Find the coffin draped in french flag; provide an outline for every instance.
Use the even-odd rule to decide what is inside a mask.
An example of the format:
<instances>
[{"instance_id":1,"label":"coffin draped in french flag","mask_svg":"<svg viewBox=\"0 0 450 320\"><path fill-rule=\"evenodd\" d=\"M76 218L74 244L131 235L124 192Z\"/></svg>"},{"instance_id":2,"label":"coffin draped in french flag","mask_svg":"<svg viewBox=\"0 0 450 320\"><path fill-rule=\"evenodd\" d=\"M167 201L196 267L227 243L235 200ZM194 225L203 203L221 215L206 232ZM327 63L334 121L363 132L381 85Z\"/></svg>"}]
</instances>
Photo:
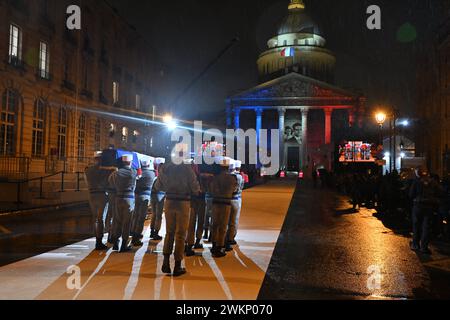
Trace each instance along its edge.
<instances>
[{"instance_id":1,"label":"coffin draped in french flag","mask_svg":"<svg viewBox=\"0 0 450 320\"><path fill-rule=\"evenodd\" d=\"M284 49L281 51L281 56L284 57L294 57L295 53L295 49L293 47L289 47Z\"/></svg>"}]
</instances>

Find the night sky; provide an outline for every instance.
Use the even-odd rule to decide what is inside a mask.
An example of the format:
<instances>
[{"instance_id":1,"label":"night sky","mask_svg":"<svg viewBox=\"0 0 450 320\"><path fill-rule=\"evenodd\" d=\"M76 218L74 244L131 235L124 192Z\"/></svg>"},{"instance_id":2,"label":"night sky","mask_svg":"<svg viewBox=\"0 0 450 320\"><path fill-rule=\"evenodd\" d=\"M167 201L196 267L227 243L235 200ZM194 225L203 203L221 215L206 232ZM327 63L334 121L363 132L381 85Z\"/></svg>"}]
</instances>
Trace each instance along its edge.
<instances>
[{"instance_id":1,"label":"night sky","mask_svg":"<svg viewBox=\"0 0 450 320\"><path fill-rule=\"evenodd\" d=\"M289 0L225 0L221 1L201 0L169 1L108 0L131 25L153 45L161 60L164 73L164 89L157 94L161 99L159 103L167 106L171 105L174 99L236 35L241 41L215 65L179 103L174 111L178 118L212 119L225 110L224 100L229 94L258 85L256 62L259 54L267 48L267 40L275 34L282 19L286 16ZM333 51L337 58L336 85L361 91L368 97L368 107L384 104L394 105L400 108L405 116L410 116L415 107L414 94L416 85L415 68L419 54L425 49L429 50L429 41L445 13L443 9L448 4L449 0L304 0L307 11L321 27L327 42L327 48ZM366 28L367 6L378 4L382 10L382 31L371 31Z\"/></svg>"}]
</instances>

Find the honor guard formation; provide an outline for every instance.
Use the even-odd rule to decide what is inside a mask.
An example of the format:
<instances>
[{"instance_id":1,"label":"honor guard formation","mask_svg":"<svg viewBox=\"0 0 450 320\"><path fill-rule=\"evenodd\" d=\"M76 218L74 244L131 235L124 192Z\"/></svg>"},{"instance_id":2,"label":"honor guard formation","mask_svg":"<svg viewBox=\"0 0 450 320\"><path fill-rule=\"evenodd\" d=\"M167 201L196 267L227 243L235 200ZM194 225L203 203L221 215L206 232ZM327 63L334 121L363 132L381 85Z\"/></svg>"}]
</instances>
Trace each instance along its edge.
<instances>
[{"instance_id":1,"label":"honor guard formation","mask_svg":"<svg viewBox=\"0 0 450 320\"><path fill-rule=\"evenodd\" d=\"M182 157L182 164L175 164L171 159L155 158L137 153L111 149L95 153L95 164L85 169L85 177L89 190L89 203L95 222L96 250L107 250L112 246L113 251L127 252L143 245L143 232L146 219L150 217L151 240L160 241L164 239L160 234L163 213L165 215L166 231L164 242L162 272L176 276L184 275L186 271L182 264L185 256L195 256L195 250L203 250L203 241L212 243L211 253L214 258L224 257L228 251L232 251L236 241L242 202L242 193L245 183L249 179L241 171L242 162L221 156L215 156L213 165L195 164L193 159ZM173 150L181 155L188 155L187 145L177 144ZM175 264L173 270L169 259L173 253ZM103 244L104 233L108 233L108 244Z\"/></svg>"}]
</instances>

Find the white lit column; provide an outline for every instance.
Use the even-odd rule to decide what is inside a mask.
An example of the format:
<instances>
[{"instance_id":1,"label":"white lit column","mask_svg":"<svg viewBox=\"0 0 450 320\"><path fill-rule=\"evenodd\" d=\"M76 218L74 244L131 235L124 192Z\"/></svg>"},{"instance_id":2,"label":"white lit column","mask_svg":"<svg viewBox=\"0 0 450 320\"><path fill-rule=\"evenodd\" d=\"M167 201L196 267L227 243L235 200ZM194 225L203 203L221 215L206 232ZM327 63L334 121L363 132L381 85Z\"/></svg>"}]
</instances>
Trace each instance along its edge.
<instances>
[{"instance_id":1,"label":"white lit column","mask_svg":"<svg viewBox=\"0 0 450 320\"><path fill-rule=\"evenodd\" d=\"M280 160L280 168L285 168L286 165L284 161L285 161L285 156L284 158L285 153L284 138L285 118L286 109L284 108L280 108L278 109L279 119L279 138L280 154L279 152Z\"/></svg>"},{"instance_id":2,"label":"white lit column","mask_svg":"<svg viewBox=\"0 0 450 320\"><path fill-rule=\"evenodd\" d=\"M302 114L302 162L302 166L304 169L307 165L308 160L307 162L308 157L307 154L308 150L307 146L308 140L308 109L306 108L301 110Z\"/></svg>"}]
</instances>

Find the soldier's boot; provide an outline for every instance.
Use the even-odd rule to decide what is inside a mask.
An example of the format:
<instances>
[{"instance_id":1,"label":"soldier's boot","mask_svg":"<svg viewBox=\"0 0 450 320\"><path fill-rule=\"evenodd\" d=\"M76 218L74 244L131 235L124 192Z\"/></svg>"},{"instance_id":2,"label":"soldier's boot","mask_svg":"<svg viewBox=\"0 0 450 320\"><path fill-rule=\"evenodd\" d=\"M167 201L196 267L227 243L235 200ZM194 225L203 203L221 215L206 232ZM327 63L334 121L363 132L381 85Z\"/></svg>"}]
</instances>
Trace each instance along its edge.
<instances>
[{"instance_id":1,"label":"soldier's boot","mask_svg":"<svg viewBox=\"0 0 450 320\"><path fill-rule=\"evenodd\" d=\"M97 238L96 241L96 245L95 250L99 251L106 250L109 248L105 245L103 243L101 238Z\"/></svg>"},{"instance_id":2,"label":"soldier's boot","mask_svg":"<svg viewBox=\"0 0 450 320\"><path fill-rule=\"evenodd\" d=\"M233 248L229 242L227 242L225 247L225 251L228 252L233 251Z\"/></svg>"},{"instance_id":3,"label":"soldier's boot","mask_svg":"<svg viewBox=\"0 0 450 320\"><path fill-rule=\"evenodd\" d=\"M226 256L225 247L216 247L216 249L212 254L213 257L218 258L224 257Z\"/></svg>"},{"instance_id":4,"label":"soldier's boot","mask_svg":"<svg viewBox=\"0 0 450 320\"><path fill-rule=\"evenodd\" d=\"M143 246L143 242L140 240L139 236L134 236L132 239L132 245L138 247L139 247Z\"/></svg>"},{"instance_id":5,"label":"soldier's boot","mask_svg":"<svg viewBox=\"0 0 450 320\"><path fill-rule=\"evenodd\" d=\"M119 240L115 240L113 243L113 251L119 251Z\"/></svg>"},{"instance_id":6,"label":"soldier's boot","mask_svg":"<svg viewBox=\"0 0 450 320\"><path fill-rule=\"evenodd\" d=\"M201 244L201 239L196 239L195 246L194 244L194 249L201 249L205 248L203 246L203 244Z\"/></svg>"},{"instance_id":7,"label":"soldier's boot","mask_svg":"<svg viewBox=\"0 0 450 320\"><path fill-rule=\"evenodd\" d=\"M122 243L120 251L121 253L128 252L132 250L132 246L128 245L128 241L123 240Z\"/></svg>"},{"instance_id":8,"label":"soldier's boot","mask_svg":"<svg viewBox=\"0 0 450 320\"><path fill-rule=\"evenodd\" d=\"M154 239L153 238L155 235L155 231L156 230L152 229L151 228L150 239Z\"/></svg>"},{"instance_id":9,"label":"soldier's boot","mask_svg":"<svg viewBox=\"0 0 450 320\"><path fill-rule=\"evenodd\" d=\"M209 238L209 232L208 228L205 228L203 239L206 240L210 239Z\"/></svg>"},{"instance_id":10,"label":"soldier's boot","mask_svg":"<svg viewBox=\"0 0 450 320\"><path fill-rule=\"evenodd\" d=\"M230 240L229 242L228 240L229 245L237 245L237 242L234 240Z\"/></svg>"},{"instance_id":11,"label":"soldier's boot","mask_svg":"<svg viewBox=\"0 0 450 320\"><path fill-rule=\"evenodd\" d=\"M164 259L161 271L166 274L171 274L172 272L170 266L170 255L164 255Z\"/></svg>"},{"instance_id":12,"label":"soldier's boot","mask_svg":"<svg viewBox=\"0 0 450 320\"><path fill-rule=\"evenodd\" d=\"M186 269L181 266L182 261L176 261L175 264L173 275L173 276L177 277L187 273Z\"/></svg>"},{"instance_id":13,"label":"soldier's boot","mask_svg":"<svg viewBox=\"0 0 450 320\"><path fill-rule=\"evenodd\" d=\"M185 248L185 255L188 257L195 256L195 252L192 249L192 245L186 245Z\"/></svg>"},{"instance_id":14,"label":"soldier's boot","mask_svg":"<svg viewBox=\"0 0 450 320\"><path fill-rule=\"evenodd\" d=\"M210 250L211 253L214 253L217 249L216 243L214 242L213 241L212 246Z\"/></svg>"},{"instance_id":15,"label":"soldier's boot","mask_svg":"<svg viewBox=\"0 0 450 320\"><path fill-rule=\"evenodd\" d=\"M161 241L163 238L160 236L159 235L157 231L155 231L155 233L152 239L157 241Z\"/></svg>"}]
</instances>

